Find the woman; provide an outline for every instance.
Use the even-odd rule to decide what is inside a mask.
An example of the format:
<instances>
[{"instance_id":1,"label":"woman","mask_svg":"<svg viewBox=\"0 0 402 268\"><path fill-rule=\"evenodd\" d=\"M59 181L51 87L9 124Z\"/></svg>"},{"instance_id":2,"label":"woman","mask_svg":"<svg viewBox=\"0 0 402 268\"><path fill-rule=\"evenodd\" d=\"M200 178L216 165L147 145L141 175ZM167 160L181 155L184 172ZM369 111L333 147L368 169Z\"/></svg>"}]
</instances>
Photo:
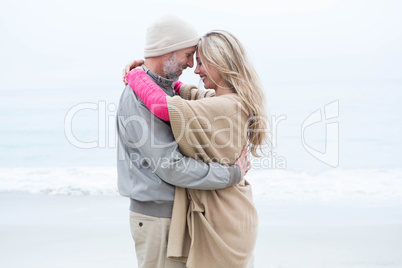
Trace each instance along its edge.
<instances>
[{"instance_id":1,"label":"woman","mask_svg":"<svg viewBox=\"0 0 402 268\"><path fill-rule=\"evenodd\" d=\"M200 39L196 53L197 66L195 70L204 83L205 88L215 90L215 98L204 98L212 95L210 91L200 90L192 86L176 82L174 87L181 96L169 97L141 70L136 69L127 74L126 80L148 108L158 117L170 122L175 137L183 154L206 162L215 161L225 164L232 164L240 154L244 145L248 146L250 152L255 156L259 156L257 152L268 138L265 130L267 129L264 110L264 96L255 71L247 58L240 42L229 32L217 30L208 33ZM176 187L176 191L168 247L168 257L186 262L188 267L252 267L253 255L257 234L258 216L252 200L251 186L246 180L237 185L220 190L198 190L184 189Z\"/></svg>"}]
</instances>

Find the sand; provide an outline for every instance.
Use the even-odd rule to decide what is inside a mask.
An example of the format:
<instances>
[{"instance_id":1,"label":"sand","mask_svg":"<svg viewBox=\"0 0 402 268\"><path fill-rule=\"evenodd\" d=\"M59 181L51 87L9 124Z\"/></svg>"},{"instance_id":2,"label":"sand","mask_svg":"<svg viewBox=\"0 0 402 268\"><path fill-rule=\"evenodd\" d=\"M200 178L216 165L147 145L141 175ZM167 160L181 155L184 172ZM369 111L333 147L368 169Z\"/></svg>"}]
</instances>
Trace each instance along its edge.
<instances>
[{"instance_id":1,"label":"sand","mask_svg":"<svg viewBox=\"0 0 402 268\"><path fill-rule=\"evenodd\" d=\"M0 193L0 250L1 254L0 267L119 267L137 267L133 241L130 234L128 220L128 200L118 196L76 196L31 194L18 192ZM368 267L402 267L402 207L355 207L325 206L275 205L256 203L259 213L259 235L255 252L255 267L270 268L316 268L349 267L353 268Z\"/></svg>"}]
</instances>

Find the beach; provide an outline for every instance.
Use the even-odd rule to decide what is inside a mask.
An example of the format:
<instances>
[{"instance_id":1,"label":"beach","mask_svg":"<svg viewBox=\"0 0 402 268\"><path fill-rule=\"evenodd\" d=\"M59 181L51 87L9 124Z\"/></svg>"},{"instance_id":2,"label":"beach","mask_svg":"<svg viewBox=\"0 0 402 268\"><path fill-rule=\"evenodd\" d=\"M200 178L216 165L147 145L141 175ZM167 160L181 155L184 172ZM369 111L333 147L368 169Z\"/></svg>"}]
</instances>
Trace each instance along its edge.
<instances>
[{"instance_id":1,"label":"beach","mask_svg":"<svg viewBox=\"0 0 402 268\"><path fill-rule=\"evenodd\" d=\"M2 216L0 222L0 250L2 254L0 261L0 267L129 267L136 267L136 261L133 242L130 234L128 222L128 201L124 198L117 196L76 196L33 194L18 192L0 194Z\"/></svg>"},{"instance_id":2,"label":"beach","mask_svg":"<svg viewBox=\"0 0 402 268\"><path fill-rule=\"evenodd\" d=\"M129 228L129 201L117 193L116 153L117 147L116 113L123 87L121 71L132 59L142 59L146 37L146 23L165 13L175 13L192 22L201 36L213 29L222 29L233 33L244 45L264 88L272 145L270 157L250 158L253 162L247 177L253 188L253 197L260 218L254 268L402 268L402 188L401 141L402 87L401 64L402 30L401 1L317 1L270 1L266 3L237 1L136 1L108 2L74 1L64 4L54 1L5 1L0 2L4 49L1 50L0 121L0 268L117 267L137 267L134 243ZM202 80L188 67L179 80L203 88ZM199 19L193 14L204 14L208 19ZM153 12L135 12L148 9L151 5Z\"/></svg>"},{"instance_id":3,"label":"beach","mask_svg":"<svg viewBox=\"0 0 402 268\"><path fill-rule=\"evenodd\" d=\"M108 196L82 195L61 195L35 194L23 192L0 193L0 206L2 213L0 221L0 250L2 254L0 266L12 268L35 267L137 267L134 245L130 234L128 220L128 199L115 195ZM259 213L259 233L255 253L255 267L286 268L363 267L402 267L402 206L381 207L302 205L271 205L263 201L257 201L256 205Z\"/></svg>"}]
</instances>

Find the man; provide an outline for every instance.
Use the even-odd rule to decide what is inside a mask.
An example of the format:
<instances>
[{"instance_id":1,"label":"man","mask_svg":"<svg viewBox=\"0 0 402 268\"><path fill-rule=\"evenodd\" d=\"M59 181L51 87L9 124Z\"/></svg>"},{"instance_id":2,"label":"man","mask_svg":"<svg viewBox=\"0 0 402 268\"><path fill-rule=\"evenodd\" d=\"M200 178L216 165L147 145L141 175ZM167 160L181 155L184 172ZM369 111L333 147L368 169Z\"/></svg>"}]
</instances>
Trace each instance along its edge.
<instances>
[{"instance_id":1,"label":"man","mask_svg":"<svg viewBox=\"0 0 402 268\"><path fill-rule=\"evenodd\" d=\"M130 226L135 245L139 267L186 267L183 263L171 261L167 258L166 248L174 197L174 186L206 190L221 189L239 183L246 169L245 150L235 165L228 167L213 163L207 164L183 156L179 151L169 124L153 115L128 85L122 94L117 112L117 128L119 141L117 166L118 172L118 186L120 194L130 198ZM176 95L173 84L187 67L193 67L193 57L199 37L196 31L191 25L175 16L165 16L158 19L147 28L146 44L144 54L145 61L143 67L152 80L156 83L170 96Z\"/></svg>"}]
</instances>

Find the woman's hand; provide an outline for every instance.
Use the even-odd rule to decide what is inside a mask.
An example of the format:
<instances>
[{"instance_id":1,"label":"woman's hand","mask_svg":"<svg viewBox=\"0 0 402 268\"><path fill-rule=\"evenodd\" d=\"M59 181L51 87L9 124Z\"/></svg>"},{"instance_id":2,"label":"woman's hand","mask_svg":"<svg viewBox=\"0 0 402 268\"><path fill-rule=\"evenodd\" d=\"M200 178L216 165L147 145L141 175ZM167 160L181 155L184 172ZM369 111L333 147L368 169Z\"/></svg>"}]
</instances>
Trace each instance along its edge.
<instances>
[{"instance_id":1,"label":"woman's hand","mask_svg":"<svg viewBox=\"0 0 402 268\"><path fill-rule=\"evenodd\" d=\"M126 76L129 71L135 68L144 64L144 60L140 59L141 60L135 60L126 65L122 72L123 79L123 83L126 85L128 84L126 80Z\"/></svg>"},{"instance_id":2,"label":"woman's hand","mask_svg":"<svg viewBox=\"0 0 402 268\"><path fill-rule=\"evenodd\" d=\"M241 171L242 179L243 180L245 176L251 167L251 164L248 158L248 155L247 148L248 147L244 146L240 156L239 157L236 161L235 164L236 164L240 167Z\"/></svg>"}]
</instances>

